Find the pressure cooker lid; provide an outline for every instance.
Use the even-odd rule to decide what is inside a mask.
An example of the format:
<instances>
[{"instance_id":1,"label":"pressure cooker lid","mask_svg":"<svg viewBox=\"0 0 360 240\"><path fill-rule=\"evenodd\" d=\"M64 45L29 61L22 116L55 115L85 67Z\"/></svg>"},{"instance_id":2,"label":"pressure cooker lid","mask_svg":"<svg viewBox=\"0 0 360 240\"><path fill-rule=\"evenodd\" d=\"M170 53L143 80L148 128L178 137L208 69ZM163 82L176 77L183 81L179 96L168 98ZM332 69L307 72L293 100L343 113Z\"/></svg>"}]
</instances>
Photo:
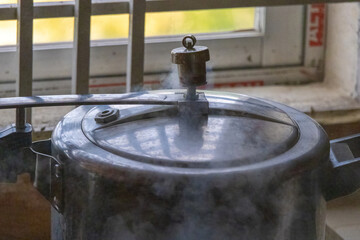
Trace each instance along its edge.
<instances>
[{"instance_id":1,"label":"pressure cooker lid","mask_svg":"<svg viewBox=\"0 0 360 240\"><path fill-rule=\"evenodd\" d=\"M82 121L82 131L90 141L102 149L127 159L139 162L164 166L199 168L218 168L244 165L266 161L289 150L297 142L299 135L298 127L284 111L265 101L240 95L235 98L218 94L207 94L206 98L209 103L209 110L207 114L194 115L182 114L177 106L156 105L126 105L96 106L86 113ZM109 111L113 119L103 121L102 115L109 115Z\"/></svg>"}]
</instances>

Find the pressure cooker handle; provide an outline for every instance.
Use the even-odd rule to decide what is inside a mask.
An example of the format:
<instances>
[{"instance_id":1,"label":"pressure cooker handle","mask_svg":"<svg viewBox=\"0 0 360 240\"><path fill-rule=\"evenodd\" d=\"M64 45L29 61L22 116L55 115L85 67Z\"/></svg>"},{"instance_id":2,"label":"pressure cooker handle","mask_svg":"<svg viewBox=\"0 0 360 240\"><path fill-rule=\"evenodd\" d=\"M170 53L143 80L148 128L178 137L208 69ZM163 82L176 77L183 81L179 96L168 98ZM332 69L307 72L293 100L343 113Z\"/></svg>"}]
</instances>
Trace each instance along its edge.
<instances>
[{"instance_id":1,"label":"pressure cooker handle","mask_svg":"<svg viewBox=\"0 0 360 240\"><path fill-rule=\"evenodd\" d=\"M32 157L29 153L29 148L32 142L32 126L29 124L25 124L24 128L18 128L14 125L8 126L4 130L0 131L0 182L16 182L17 178L17 175L24 173L30 173L31 178L33 181L34 173L34 167L35 165Z\"/></svg>"},{"instance_id":2,"label":"pressure cooker handle","mask_svg":"<svg viewBox=\"0 0 360 240\"><path fill-rule=\"evenodd\" d=\"M51 139L34 142L31 147L32 152L35 154L36 164L34 186L52 205L57 211L61 213L63 208L63 186L62 182L63 178L63 166L61 162L51 155L51 140Z\"/></svg>"},{"instance_id":3,"label":"pressure cooker handle","mask_svg":"<svg viewBox=\"0 0 360 240\"><path fill-rule=\"evenodd\" d=\"M326 200L330 200L353 193L360 188L360 134L349 136L344 138L336 139L330 142L330 159L331 169L329 172L330 174L327 180L325 195Z\"/></svg>"}]
</instances>

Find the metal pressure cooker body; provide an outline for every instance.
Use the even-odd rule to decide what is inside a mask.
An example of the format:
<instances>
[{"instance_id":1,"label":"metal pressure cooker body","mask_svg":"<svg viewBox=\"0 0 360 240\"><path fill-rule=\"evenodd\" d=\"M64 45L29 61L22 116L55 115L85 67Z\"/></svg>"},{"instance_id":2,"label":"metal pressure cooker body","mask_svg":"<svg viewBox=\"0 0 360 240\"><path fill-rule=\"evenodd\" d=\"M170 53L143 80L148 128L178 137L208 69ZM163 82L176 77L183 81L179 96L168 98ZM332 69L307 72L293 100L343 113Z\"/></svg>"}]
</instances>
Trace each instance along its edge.
<instances>
[{"instance_id":1,"label":"metal pressure cooker body","mask_svg":"<svg viewBox=\"0 0 360 240\"><path fill-rule=\"evenodd\" d=\"M52 240L220 240L325 240L325 201L352 193L360 187L360 174L359 153L360 134L330 142L321 126L305 114L283 104L238 94L209 91L196 92L196 87L206 83L206 74L205 62L210 59L207 47L194 47L196 40L193 36L186 36L183 41L184 47L172 50L172 62L178 64L180 82L186 87L188 91L158 91L122 94L51 96L1 99L0 108L18 108L67 105L82 105L67 114L57 125L50 140L31 143L31 128L29 124L15 125L0 133L0 180L12 181L18 173L27 172L31 174L36 189L52 203ZM28 147L34 152L29 154Z\"/></svg>"},{"instance_id":2,"label":"metal pressure cooker body","mask_svg":"<svg viewBox=\"0 0 360 240\"><path fill-rule=\"evenodd\" d=\"M72 111L58 124L52 135L52 154L61 164L63 184L62 212L53 214L53 239L94 239L112 240L116 239L159 240L239 239L268 240L323 239L325 226L324 201L321 178L328 163L329 144L326 134L320 126L304 114L284 105L243 95L206 92L205 96L209 104L208 113L199 115L193 119L179 111L179 106L131 106L127 105L95 106L83 106ZM109 123L97 123L95 117L111 109L119 111L119 117ZM164 92L167 96L176 92Z\"/></svg>"}]
</instances>

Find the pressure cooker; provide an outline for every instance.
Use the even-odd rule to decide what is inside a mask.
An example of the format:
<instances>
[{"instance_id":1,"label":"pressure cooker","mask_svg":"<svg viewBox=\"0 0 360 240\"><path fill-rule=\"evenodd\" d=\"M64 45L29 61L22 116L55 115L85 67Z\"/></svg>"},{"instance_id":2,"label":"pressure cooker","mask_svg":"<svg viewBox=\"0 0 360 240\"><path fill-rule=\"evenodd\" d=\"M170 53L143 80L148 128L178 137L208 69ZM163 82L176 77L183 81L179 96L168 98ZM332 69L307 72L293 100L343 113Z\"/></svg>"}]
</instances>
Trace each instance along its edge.
<instances>
[{"instance_id":1,"label":"pressure cooker","mask_svg":"<svg viewBox=\"0 0 360 240\"><path fill-rule=\"evenodd\" d=\"M16 108L21 112L25 108L43 106L79 105L58 123L50 140L31 142L32 126L20 121L0 132L0 181L14 181L17 175L25 172L30 173L34 186L52 205L51 220L53 240L221 240L324 240L326 201L352 193L360 187L359 135L336 140L329 142L327 135L320 125L302 112L277 102L239 94L211 91L197 91L196 86L206 85L206 63L210 58L208 47L196 46L196 37L186 36L183 40L183 47L171 51L172 62L178 66L179 80L186 90L168 90L120 94L74 95L4 98L0 99L0 108Z\"/></svg>"}]
</instances>

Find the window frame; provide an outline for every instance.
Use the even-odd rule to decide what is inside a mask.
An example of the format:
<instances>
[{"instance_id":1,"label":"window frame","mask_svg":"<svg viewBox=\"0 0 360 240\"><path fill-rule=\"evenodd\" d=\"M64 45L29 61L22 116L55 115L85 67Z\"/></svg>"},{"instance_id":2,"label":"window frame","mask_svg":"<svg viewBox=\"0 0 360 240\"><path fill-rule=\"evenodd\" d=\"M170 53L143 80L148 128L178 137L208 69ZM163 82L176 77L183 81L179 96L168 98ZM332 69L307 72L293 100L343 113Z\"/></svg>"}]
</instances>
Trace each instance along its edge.
<instances>
[{"instance_id":1,"label":"window frame","mask_svg":"<svg viewBox=\"0 0 360 240\"><path fill-rule=\"evenodd\" d=\"M315 53L309 49L304 40L308 36L309 8L300 5L296 6L270 7L266 8L257 8L257 25L254 31L233 33L197 34L199 43L210 47L212 59L210 65L211 71L209 72L210 86L220 87L225 86L250 86L297 83L320 81L322 76L321 60L316 66L307 63L308 55L319 59L323 57L324 48L320 49ZM39 44L34 45L34 52L33 91L35 95L69 93L72 68L71 56L73 43L63 43ZM127 39L115 39L113 40L91 41L90 80L90 92L124 92L125 86ZM145 73L144 77L145 87L156 88L162 81L175 77L171 73L171 64L168 56L171 49L179 46L180 36L170 37L153 37L145 39ZM0 47L0 96L13 96L16 74L16 46L11 47ZM296 52L302 52L300 57L285 57L282 62L274 64L271 60L268 53L275 49L291 49L292 41L286 41L279 45L276 40L297 32L301 32L303 36L297 36L297 42L305 43L297 46ZM121 13L127 11L125 1L107 1L106 4L115 4L111 11L106 8L99 8L101 1L95 1L92 11L94 15L114 13L114 10ZM281 21L291 23L294 19L292 14L287 14L290 9L298 9L294 12L303 14L303 19L297 19L298 28L289 28L285 31L278 27L279 19L273 19L279 15L279 11L284 13ZM34 17L54 16L52 12L45 13L44 9L57 5L54 3L38 3L34 10ZM65 2L58 16L68 15L72 2ZM246 50L237 54L244 56L238 59L231 50L239 47ZM268 41L272 36L278 36L269 45ZM155 5L149 12L158 10ZM307 14L307 24L305 20L305 10ZM247 56L252 56L250 62ZM225 43L227 48L222 48ZM270 14L274 11L278 14ZM7 16L11 15L9 10Z\"/></svg>"}]
</instances>

